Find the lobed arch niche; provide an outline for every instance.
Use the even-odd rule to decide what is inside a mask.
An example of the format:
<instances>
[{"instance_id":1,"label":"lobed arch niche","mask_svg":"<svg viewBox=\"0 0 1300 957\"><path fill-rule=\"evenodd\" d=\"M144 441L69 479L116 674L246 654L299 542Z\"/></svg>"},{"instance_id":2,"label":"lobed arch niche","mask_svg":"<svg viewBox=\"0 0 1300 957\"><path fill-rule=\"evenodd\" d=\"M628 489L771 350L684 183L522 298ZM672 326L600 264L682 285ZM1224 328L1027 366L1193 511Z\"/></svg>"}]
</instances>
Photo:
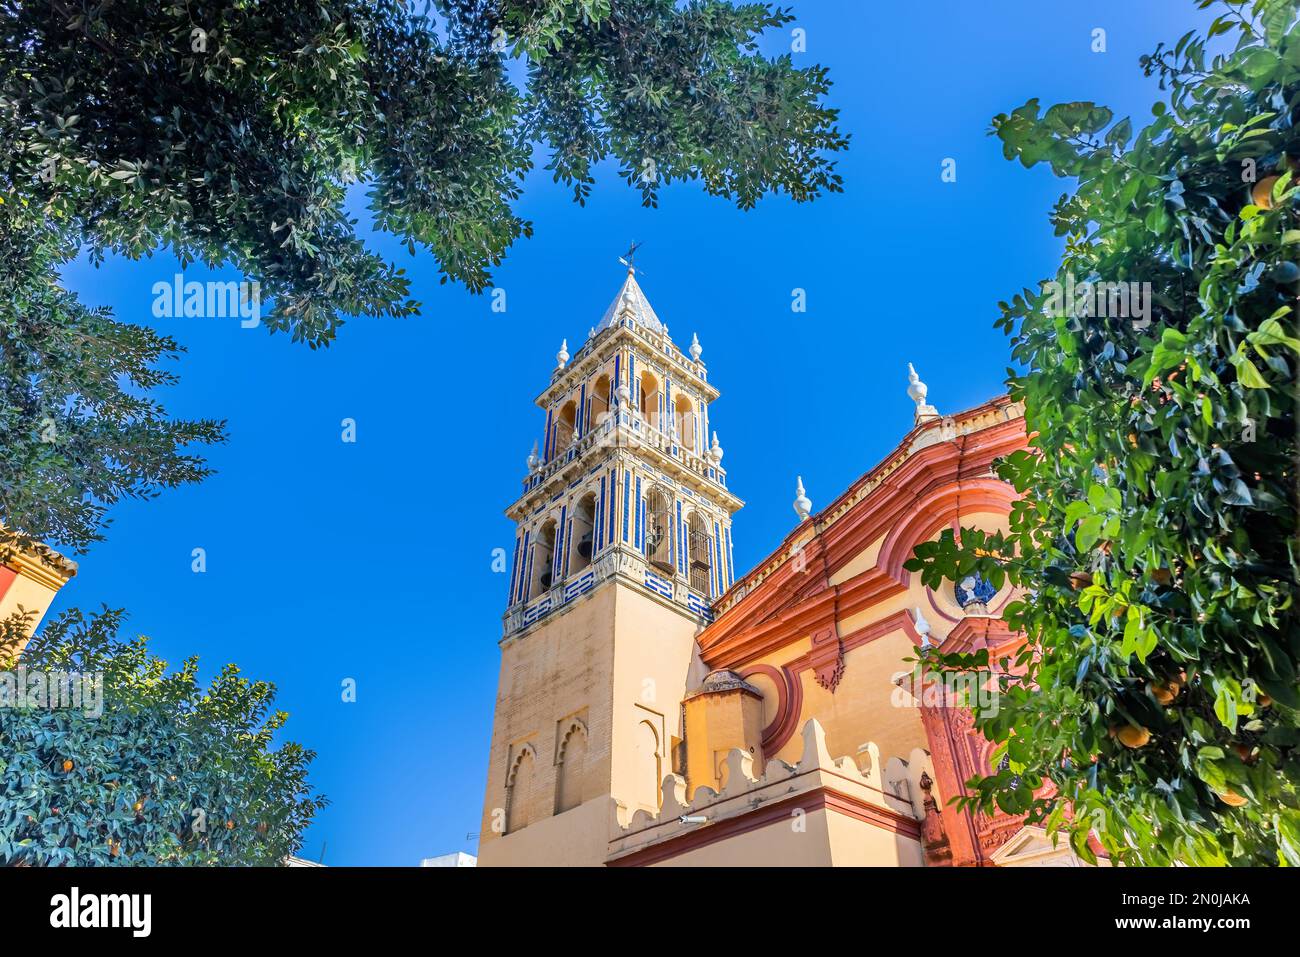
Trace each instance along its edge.
<instances>
[{"instance_id":1,"label":"lobed arch niche","mask_svg":"<svg viewBox=\"0 0 1300 957\"><path fill-rule=\"evenodd\" d=\"M588 746L588 731L583 721L575 717L563 722L557 750L555 813L559 814L577 807L586 799L585 781Z\"/></svg>"},{"instance_id":2,"label":"lobed arch niche","mask_svg":"<svg viewBox=\"0 0 1300 957\"><path fill-rule=\"evenodd\" d=\"M527 826L530 820L536 765L536 754L532 744L524 744L513 761L506 782L506 824L505 833L512 833Z\"/></svg>"}]
</instances>

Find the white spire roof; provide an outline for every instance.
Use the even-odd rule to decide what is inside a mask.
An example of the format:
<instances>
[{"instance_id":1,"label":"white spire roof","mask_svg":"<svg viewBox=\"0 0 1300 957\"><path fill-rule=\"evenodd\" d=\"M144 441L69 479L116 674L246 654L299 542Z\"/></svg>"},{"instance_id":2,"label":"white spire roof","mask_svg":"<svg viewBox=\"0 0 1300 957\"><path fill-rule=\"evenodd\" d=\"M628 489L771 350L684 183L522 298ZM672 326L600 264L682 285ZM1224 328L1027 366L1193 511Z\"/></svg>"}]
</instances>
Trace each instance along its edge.
<instances>
[{"instance_id":1,"label":"white spire roof","mask_svg":"<svg viewBox=\"0 0 1300 957\"><path fill-rule=\"evenodd\" d=\"M628 310L635 323L661 334L665 332L663 324L659 319L636 280L634 270L629 269L625 281L594 331L598 333L613 325L624 312Z\"/></svg>"}]
</instances>

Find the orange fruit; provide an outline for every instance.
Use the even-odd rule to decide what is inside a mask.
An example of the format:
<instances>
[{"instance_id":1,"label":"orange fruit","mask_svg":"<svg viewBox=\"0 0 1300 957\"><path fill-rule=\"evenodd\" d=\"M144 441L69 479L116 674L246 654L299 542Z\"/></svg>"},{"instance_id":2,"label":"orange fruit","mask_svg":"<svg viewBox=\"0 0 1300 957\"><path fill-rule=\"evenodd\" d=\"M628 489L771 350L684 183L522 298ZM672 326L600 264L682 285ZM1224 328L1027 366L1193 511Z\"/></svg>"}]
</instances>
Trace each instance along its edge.
<instances>
[{"instance_id":1,"label":"orange fruit","mask_svg":"<svg viewBox=\"0 0 1300 957\"><path fill-rule=\"evenodd\" d=\"M62 765L62 769L65 773L73 770L74 766L74 762L70 759L65 759Z\"/></svg>"},{"instance_id":2,"label":"orange fruit","mask_svg":"<svg viewBox=\"0 0 1300 957\"><path fill-rule=\"evenodd\" d=\"M1117 736L1126 747L1133 748L1139 748L1148 743L1151 737L1150 731L1146 728L1130 725L1119 728Z\"/></svg>"},{"instance_id":3,"label":"orange fruit","mask_svg":"<svg viewBox=\"0 0 1300 957\"><path fill-rule=\"evenodd\" d=\"M1262 209L1273 209L1273 203L1271 193L1274 184L1278 181L1279 177L1275 175L1266 177L1255 183L1251 191L1251 198L1254 205Z\"/></svg>"}]
</instances>

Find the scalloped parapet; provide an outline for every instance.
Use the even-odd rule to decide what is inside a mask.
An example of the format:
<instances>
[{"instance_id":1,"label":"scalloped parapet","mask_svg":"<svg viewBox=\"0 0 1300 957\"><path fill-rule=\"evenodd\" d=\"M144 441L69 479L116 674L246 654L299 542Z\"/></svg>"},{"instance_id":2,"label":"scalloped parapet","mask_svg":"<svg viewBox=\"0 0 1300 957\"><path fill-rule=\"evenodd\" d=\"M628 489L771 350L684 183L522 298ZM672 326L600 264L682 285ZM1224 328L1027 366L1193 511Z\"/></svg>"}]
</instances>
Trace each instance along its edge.
<instances>
[{"instance_id":1,"label":"scalloped parapet","mask_svg":"<svg viewBox=\"0 0 1300 957\"><path fill-rule=\"evenodd\" d=\"M882 763L877 745L869 741L858 749L858 759L848 756L833 758L827 746L825 732L818 720L809 719L802 729L803 750L799 762L793 766L775 758L767 761L761 776L755 772L753 755L742 749L732 749L725 758L720 791L708 786L698 786L689 802L687 782L680 774L669 774L663 779L660 811L656 816L641 808L633 813L614 800L611 817L611 858L630 854L703 828L717 825L804 794L810 796L827 792L858 806L877 808L882 820L905 821L910 828L926 818L921 776L935 776L928 752L917 747L905 760L896 756Z\"/></svg>"}]
</instances>

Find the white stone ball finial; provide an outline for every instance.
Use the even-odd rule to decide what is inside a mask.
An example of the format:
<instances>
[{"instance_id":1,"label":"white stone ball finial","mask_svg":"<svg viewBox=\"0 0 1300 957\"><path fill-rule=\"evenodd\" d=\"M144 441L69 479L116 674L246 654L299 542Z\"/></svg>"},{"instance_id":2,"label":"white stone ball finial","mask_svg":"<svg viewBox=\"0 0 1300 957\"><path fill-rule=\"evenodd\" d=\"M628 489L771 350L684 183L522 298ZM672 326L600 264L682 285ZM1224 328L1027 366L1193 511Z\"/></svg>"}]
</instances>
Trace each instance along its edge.
<instances>
[{"instance_id":1,"label":"white stone ball finial","mask_svg":"<svg viewBox=\"0 0 1300 957\"><path fill-rule=\"evenodd\" d=\"M938 413L935 407L927 403L928 389L927 385L921 380L912 363L908 362L908 377L909 381L908 394L916 404L915 420L918 424L923 421L927 421L937 417Z\"/></svg>"},{"instance_id":2,"label":"white stone ball finial","mask_svg":"<svg viewBox=\"0 0 1300 957\"><path fill-rule=\"evenodd\" d=\"M702 353L702 348L699 342L697 334L693 333L692 342L689 348L689 351L693 361L698 363L700 360L700 356Z\"/></svg>"},{"instance_id":3,"label":"white stone ball finial","mask_svg":"<svg viewBox=\"0 0 1300 957\"><path fill-rule=\"evenodd\" d=\"M908 377L909 381L908 394L918 406L923 405L928 393L928 387L924 382L920 381L919 376L911 362L908 362Z\"/></svg>"},{"instance_id":4,"label":"white stone ball finial","mask_svg":"<svg viewBox=\"0 0 1300 957\"><path fill-rule=\"evenodd\" d=\"M793 506L801 522L807 519L811 515L812 504L810 500L806 495L801 476L797 476L797 493Z\"/></svg>"},{"instance_id":5,"label":"white stone ball finial","mask_svg":"<svg viewBox=\"0 0 1300 957\"><path fill-rule=\"evenodd\" d=\"M914 610L914 618L915 628L920 637L920 648L924 650L932 647L929 638L931 631L931 625L923 614L921 609L918 605Z\"/></svg>"},{"instance_id":6,"label":"white stone ball finial","mask_svg":"<svg viewBox=\"0 0 1300 957\"><path fill-rule=\"evenodd\" d=\"M536 469L540 463L540 459L538 453L538 442L535 440L527 460L527 465L530 472Z\"/></svg>"},{"instance_id":7,"label":"white stone ball finial","mask_svg":"<svg viewBox=\"0 0 1300 957\"><path fill-rule=\"evenodd\" d=\"M569 360L570 355L567 349L567 339L565 339L556 355L557 363L557 370L563 369Z\"/></svg>"},{"instance_id":8,"label":"white stone ball finial","mask_svg":"<svg viewBox=\"0 0 1300 957\"><path fill-rule=\"evenodd\" d=\"M713 431L712 445L710 449L710 456L715 466L720 464L724 454L723 450L719 443L718 437L716 431Z\"/></svg>"},{"instance_id":9,"label":"white stone ball finial","mask_svg":"<svg viewBox=\"0 0 1300 957\"><path fill-rule=\"evenodd\" d=\"M635 319L636 315L636 311L635 302L631 290L627 289L621 298L619 312L620 317L625 317Z\"/></svg>"}]
</instances>

